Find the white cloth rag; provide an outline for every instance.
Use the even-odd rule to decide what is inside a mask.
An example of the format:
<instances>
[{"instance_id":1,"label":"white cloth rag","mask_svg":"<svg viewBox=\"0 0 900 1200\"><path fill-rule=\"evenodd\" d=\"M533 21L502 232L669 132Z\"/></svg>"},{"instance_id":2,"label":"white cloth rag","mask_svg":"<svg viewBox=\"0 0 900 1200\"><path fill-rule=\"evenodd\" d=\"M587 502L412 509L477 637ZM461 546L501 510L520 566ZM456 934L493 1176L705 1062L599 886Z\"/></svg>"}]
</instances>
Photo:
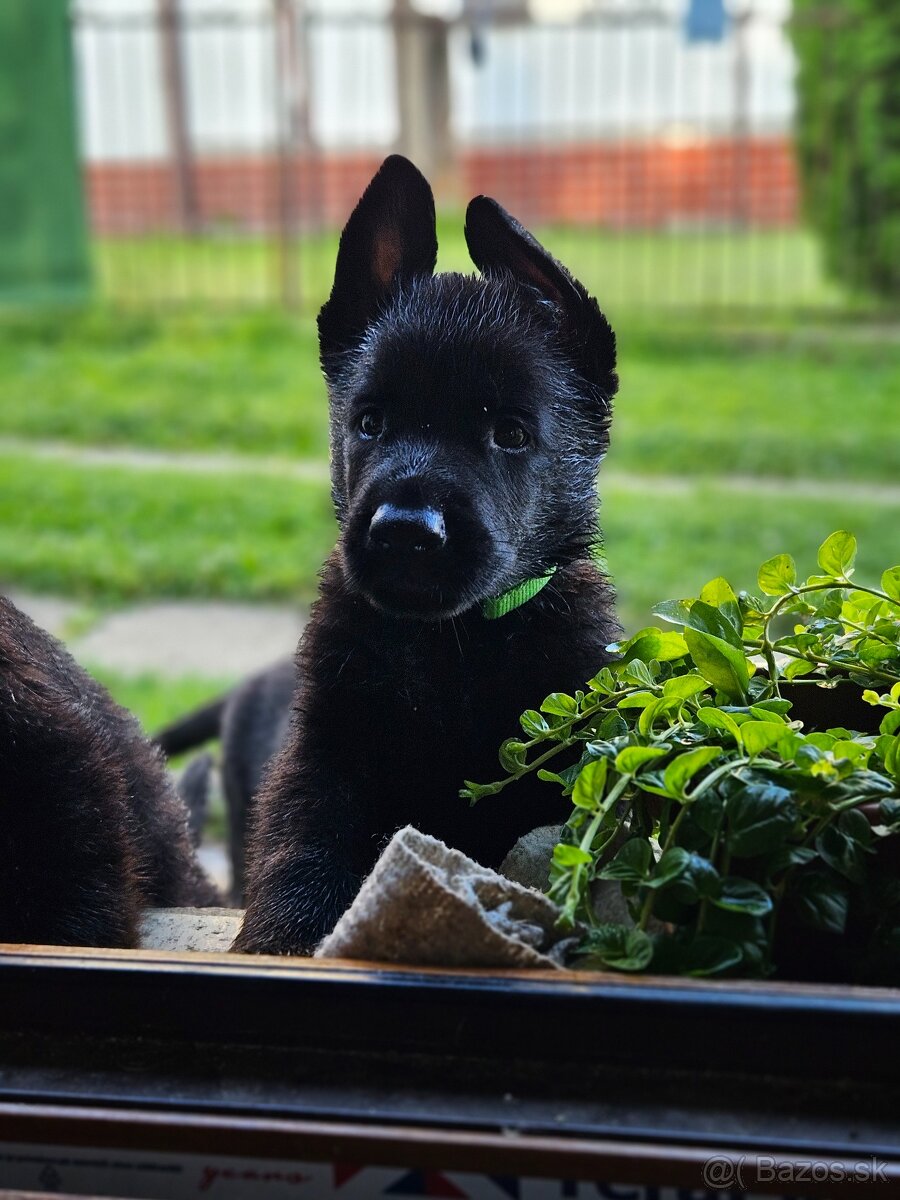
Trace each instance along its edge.
<instances>
[{"instance_id":1,"label":"white cloth rag","mask_svg":"<svg viewBox=\"0 0 900 1200\"><path fill-rule=\"evenodd\" d=\"M508 879L409 825L394 835L348 910L316 950L316 957L341 957L383 962L451 967L561 967L573 939L556 926L559 909L542 893Z\"/></svg>"}]
</instances>

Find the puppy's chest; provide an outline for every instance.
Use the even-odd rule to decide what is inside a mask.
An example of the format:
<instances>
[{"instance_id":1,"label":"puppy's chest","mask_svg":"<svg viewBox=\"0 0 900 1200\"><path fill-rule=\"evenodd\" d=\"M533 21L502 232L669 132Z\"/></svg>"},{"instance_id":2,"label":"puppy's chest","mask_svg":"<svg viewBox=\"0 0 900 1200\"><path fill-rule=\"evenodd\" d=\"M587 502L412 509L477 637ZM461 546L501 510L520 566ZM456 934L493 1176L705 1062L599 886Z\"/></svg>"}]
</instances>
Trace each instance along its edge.
<instances>
[{"instance_id":1,"label":"puppy's chest","mask_svg":"<svg viewBox=\"0 0 900 1200\"><path fill-rule=\"evenodd\" d=\"M453 769L454 777L463 769L497 770L497 750L504 738L515 735L521 711L540 702L547 689L540 665L541 654L527 654L527 647L467 641L462 630L459 636L383 646L360 661L360 669L345 682L346 694L342 703L354 711L358 730L371 749L370 767L391 773L402 764L403 770L430 775L437 763ZM554 674L558 681L562 664L557 662Z\"/></svg>"},{"instance_id":2,"label":"puppy's chest","mask_svg":"<svg viewBox=\"0 0 900 1200\"><path fill-rule=\"evenodd\" d=\"M367 705L370 718L377 712L390 726L389 742L396 745L401 754L414 754L423 744L468 739L479 724L483 702L481 698L481 675L471 658L457 652L455 656L429 646L414 645L389 646L372 657L359 697Z\"/></svg>"}]
</instances>

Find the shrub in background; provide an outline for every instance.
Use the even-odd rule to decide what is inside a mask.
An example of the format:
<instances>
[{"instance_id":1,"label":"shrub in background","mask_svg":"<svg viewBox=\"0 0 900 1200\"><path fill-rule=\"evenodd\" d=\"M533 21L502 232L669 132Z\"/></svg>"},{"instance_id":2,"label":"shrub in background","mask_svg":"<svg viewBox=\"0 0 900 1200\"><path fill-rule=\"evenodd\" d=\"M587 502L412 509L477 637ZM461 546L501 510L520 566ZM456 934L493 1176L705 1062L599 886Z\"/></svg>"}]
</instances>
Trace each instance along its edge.
<instances>
[{"instance_id":1,"label":"shrub in background","mask_svg":"<svg viewBox=\"0 0 900 1200\"><path fill-rule=\"evenodd\" d=\"M797 145L807 218L822 237L826 263L833 276L851 287L889 298L900 298L900 4L883 0L795 0L791 32L798 61Z\"/></svg>"}]
</instances>

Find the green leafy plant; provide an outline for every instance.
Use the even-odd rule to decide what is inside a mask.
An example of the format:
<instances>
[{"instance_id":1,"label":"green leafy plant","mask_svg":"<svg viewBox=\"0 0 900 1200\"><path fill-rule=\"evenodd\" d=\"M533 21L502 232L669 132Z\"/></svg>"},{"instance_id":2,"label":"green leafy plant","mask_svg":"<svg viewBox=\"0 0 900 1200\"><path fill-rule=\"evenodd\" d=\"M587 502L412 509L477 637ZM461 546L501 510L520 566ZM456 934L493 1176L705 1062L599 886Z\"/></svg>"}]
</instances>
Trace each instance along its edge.
<instances>
[{"instance_id":1,"label":"green leafy plant","mask_svg":"<svg viewBox=\"0 0 900 1200\"><path fill-rule=\"evenodd\" d=\"M462 794L475 804L532 773L564 789L574 808L553 855L548 892L561 908L561 922L581 932L577 963L629 971L765 976L791 964L777 962L787 933L794 927L837 938L853 924L859 971L879 978L900 969L900 877L881 865L880 847L900 832L900 565L885 570L877 587L853 581L856 539L838 530L818 550L818 573L801 580L791 556L779 554L761 565L757 594L735 592L723 577L709 581L696 598L663 602L653 612L676 629L647 627L614 648L618 657L573 695L555 693L521 716L522 736L505 741L499 752L505 778L487 785L468 782ZM838 725L812 730L791 715L805 689L836 689L872 705L879 732L863 733ZM627 900L633 925L599 923L591 893L596 880L616 880Z\"/></svg>"}]
</instances>

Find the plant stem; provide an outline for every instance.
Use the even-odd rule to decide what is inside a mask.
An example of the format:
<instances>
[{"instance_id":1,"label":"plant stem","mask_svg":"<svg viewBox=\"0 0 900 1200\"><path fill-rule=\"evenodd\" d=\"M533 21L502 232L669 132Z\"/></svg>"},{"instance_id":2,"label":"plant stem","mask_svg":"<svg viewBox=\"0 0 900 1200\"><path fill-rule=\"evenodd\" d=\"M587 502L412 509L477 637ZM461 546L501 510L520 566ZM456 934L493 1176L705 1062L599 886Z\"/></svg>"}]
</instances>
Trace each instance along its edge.
<instances>
[{"instance_id":1,"label":"plant stem","mask_svg":"<svg viewBox=\"0 0 900 1200\"><path fill-rule=\"evenodd\" d=\"M661 850L661 858L672 845L679 827L688 809L688 805L684 803L669 829L665 842ZM648 893L641 910L638 927L641 931L645 931L651 917L655 898L655 889L648 889Z\"/></svg>"},{"instance_id":2,"label":"plant stem","mask_svg":"<svg viewBox=\"0 0 900 1200\"><path fill-rule=\"evenodd\" d=\"M793 658L805 660L816 665L829 666L844 674L859 674L870 677L874 677L892 684L900 681L900 676L871 667L844 662L823 656L819 656L785 647L779 647L777 652ZM745 647L762 650L765 654L765 639L744 642Z\"/></svg>"},{"instance_id":3,"label":"plant stem","mask_svg":"<svg viewBox=\"0 0 900 1200\"><path fill-rule=\"evenodd\" d=\"M844 618L841 618L841 623L847 628L852 629L863 634L867 638L879 641L888 646L894 651L896 648L896 643L873 630L868 629Z\"/></svg>"},{"instance_id":4,"label":"plant stem","mask_svg":"<svg viewBox=\"0 0 900 1200\"><path fill-rule=\"evenodd\" d=\"M553 737L557 743L543 753L503 779L489 785L482 785L482 795L496 795L510 784L535 771L564 750L574 745L579 739L579 735L572 732L576 726L595 716L627 693L627 688L604 697L602 702L595 704L589 709L584 709L540 738L533 739L525 744L526 750ZM558 737L564 730L568 730L568 736Z\"/></svg>"}]
</instances>

